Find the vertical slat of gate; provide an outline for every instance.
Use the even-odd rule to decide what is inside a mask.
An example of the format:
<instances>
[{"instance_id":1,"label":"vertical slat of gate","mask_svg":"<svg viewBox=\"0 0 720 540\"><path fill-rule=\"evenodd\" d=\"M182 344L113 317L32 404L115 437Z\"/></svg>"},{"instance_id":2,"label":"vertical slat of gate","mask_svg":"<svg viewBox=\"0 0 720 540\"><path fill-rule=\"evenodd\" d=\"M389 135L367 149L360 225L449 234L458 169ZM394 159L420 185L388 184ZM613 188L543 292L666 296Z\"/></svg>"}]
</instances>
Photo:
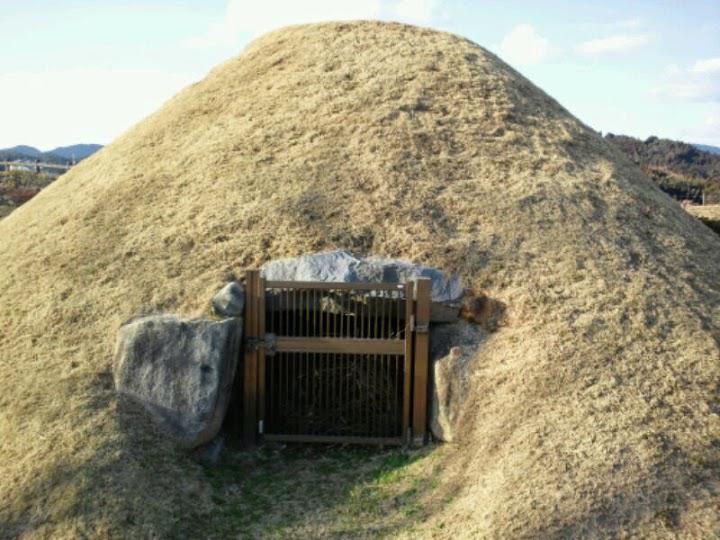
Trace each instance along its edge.
<instances>
[{"instance_id":1,"label":"vertical slat of gate","mask_svg":"<svg viewBox=\"0 0 720 540\"><path fill-rule=\"evenodd\" d=\"M264 418L264 432L272 432L273 426L271 425L275 417L274 410L275 397L273 393L275 386L276 377L275 372L275 358L271 357L270 360L266 360L266 375L267 379L266 392L266 408ZM275 334L277 332L277 325L276 318L278 314L278 296L276 290L272 290L272 294L270 296L272 304L270 316L268 320L268 326L265 331Z\"/></svg>"},{"instance_id":2,"label":"vertical slat of gate","mask_svg":"<svg viewBox=\"0 0 720 540\"><path fill-rule=\"evenodd\" d=\"M413 342L413 331L412 324L414 308L413 310L414 285L411 281L405 284L405 345L403 375L403 395L402 418L402 436L406 443L410 445L410 418L411 396L411 369Z\"/></svg>"},{"instance_id":3,"label":"vertical slat of gate","mask_svg":"<svg viewBox=\"0 0 720 540\"><path fill-rule=\"evenodd\" d=\"M416 330L415 334L414 367L414 379L413 428L413 441L415 445L421 445L425 442L427 419L428 367L428 352L429 336L427 330L429 324L431 283L430 278L418 278L416 284L416 301L415 320ZM422 331L416 331L419 326Z\"/></svg>"},{"instance_id":4,"label":"vertical slat of gate","mask_svg":"<svg viewBox=\"0 0 720 540\"><path fill-rule=\"evenodd\" d=\"M251 446L255 444L256 440L257 417L256 413L257 397L257 352L256 341L259 337L257 333L257 285L259 273L255 269L246 273L246 284L247 302L245 324L245 333L248 344L245 349L244 362L243 440L246 445Z\"/></svg>"},{"instance_id":5,"label":"vertical slat of gate","mask_svg":"<svg viewBox=\"0 0 720 540\"><path fill-rule=\"evenodd\" d=\"M259 347L257 354L257 376L258 386L257 399L258 428L258 432L261 436L264 431L266 399L266 354L265 347ZM264 339L266 332L266 310L265 306L266 290L265 279L260 277L259 272L256 277L257 289L257 307L256 320L257 334L260 339Z\"/></svg>"}]
</instances>

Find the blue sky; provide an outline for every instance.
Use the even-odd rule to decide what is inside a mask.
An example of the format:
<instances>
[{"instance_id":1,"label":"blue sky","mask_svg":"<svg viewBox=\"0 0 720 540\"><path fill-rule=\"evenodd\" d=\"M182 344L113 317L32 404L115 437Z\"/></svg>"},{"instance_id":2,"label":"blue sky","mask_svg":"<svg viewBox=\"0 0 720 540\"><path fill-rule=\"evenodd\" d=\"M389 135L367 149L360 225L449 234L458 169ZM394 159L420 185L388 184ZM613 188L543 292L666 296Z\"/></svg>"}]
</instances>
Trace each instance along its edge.
<instances>
[{"instance_id":1,"label":"blue sky","mask_svg":"<svg viewBox=\"0 0 720 540\"><path fill-rule=\"evenodd\" d=\"M465 36L501 56L586 123L602 132L626 133L643 138L655 135L720 146L720 1L562 1L371 0L364 2L337 0L258 1L242 0L103 0L0 0L0 147L28 144L44 148L83 142L107 143L155 109L186 85L202 78L214 65L240 52L249 41L263 32L287 24L333 19L372 18L403 21L438 28Z\"/></svg>"}]
</instances>

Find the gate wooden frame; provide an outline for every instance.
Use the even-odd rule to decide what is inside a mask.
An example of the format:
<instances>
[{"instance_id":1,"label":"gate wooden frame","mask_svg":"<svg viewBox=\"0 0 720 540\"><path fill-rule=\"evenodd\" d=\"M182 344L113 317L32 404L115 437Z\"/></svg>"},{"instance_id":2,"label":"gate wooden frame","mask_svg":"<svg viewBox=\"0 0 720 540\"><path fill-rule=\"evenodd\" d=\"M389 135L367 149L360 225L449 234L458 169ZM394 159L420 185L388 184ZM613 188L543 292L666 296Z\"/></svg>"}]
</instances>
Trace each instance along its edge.
<instances>
[{"instance_id":1,"label":"gate wooden frame","mask_svg":"<svg viewBox=\"0 0 720 540\"><path fill-rule=\"evenodd\" d=\"M266 281L256 269L246 272L245 288L246 298L243 357L243 442L250 447L262 440L269 441L423 445L427 439L428 358L431 281L428 277L404 284L391 283L346 283L283 281ZM399 437L374 437L264 434L266 353L268 345L277 352L335 353L348 354L379 354L403 356L402 432ZM266 335L266 292L270 289L404 291L405 315L404 339L316 337L298 337Z\"/></svg>"}]
</instances>

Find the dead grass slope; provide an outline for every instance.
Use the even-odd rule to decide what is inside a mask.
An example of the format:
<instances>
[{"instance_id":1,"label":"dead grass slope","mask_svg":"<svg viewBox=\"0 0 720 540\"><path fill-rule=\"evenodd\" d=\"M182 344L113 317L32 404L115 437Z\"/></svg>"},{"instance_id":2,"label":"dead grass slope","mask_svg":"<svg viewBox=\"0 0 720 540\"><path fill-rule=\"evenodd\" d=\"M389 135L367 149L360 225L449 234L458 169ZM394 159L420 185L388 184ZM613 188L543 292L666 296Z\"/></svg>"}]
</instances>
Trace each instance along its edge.
<instances>
[{"instance_id":1,"label":"dead grass slope","mask_svg":"<svg viewBox=\"0 0 720 540\"><path fill-rule=\"evenodd\" d=\"M656 536L706 536L719 532L720 393L720 239L664 195L624 157L545 94L484 49L457 36L403 25L368 23L297 26L269 34L172 99L163 108L77 167L0 223L0 382L0 528L5 536L169 536L212 515L209 487L200 472L134 411L115 401L109 375L113 338L120 323L136 313L159 310L199 314L227 275L273 258L333 247L404 258L460 271L468 284L506 302L510 320L480 351L474 376L475 398L465 417L465 440L443 450L444 471L427 530L447 537Z\"/></svg>"}]
</instances>

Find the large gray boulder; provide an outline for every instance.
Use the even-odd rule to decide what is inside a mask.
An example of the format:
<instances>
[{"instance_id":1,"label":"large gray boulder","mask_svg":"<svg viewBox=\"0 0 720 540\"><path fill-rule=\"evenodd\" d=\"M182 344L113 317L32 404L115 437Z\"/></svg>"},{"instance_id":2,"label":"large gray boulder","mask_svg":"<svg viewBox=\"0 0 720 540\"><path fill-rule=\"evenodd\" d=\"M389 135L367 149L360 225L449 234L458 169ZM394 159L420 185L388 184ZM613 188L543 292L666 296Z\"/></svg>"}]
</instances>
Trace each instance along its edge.
<instances>
[{"instance_id":1,"label":"large gray boulder","mask_svg":"<svg viewBox=\"0 0 720 540\"><path fill-rule=\"evenodd\" d=\"M245 295L243 287L239 283L232 281L225 286L212 298L212 306L214 314L224 317L242 317L245 304Z\"/></svg>"},{"instance_id":2,"label":"large gray boulder","mask_svg":"<svg viewBox=\"0 0 720 540\"><path fill-rule=\"evenodd\" d=\"M219 431L229 402L242 336L242 320L228 319L220 321L200 320L184 320L172 315L160 315L137 319L121 327L116 346L114 372L116 390L142 404L155 420L172 434L181 445L192 448L210 441Z\"/></svg>"},{"instance_id":3,"label":"large gray boulder","mask_svg":"<svg viewBox=\"0 0 720 540\"><path fill-rule=\"evenodd\" d=\"M453 274L447 275L437 268L419 265L404 260L375 257L359 258L346 251L338 250L305 255L298 257L270 261L261 267L261 273L267 280L282 281L351 282L367 282L404 283L423 277L430 278L432 285L431 302L431 319L435 322L446 322L456 320L461 306L461 300L464 292L459 276Z\"/></svg>"},{"instance_id":4,"label":"large gray boulder","mask_svg":"<svg viewBox=\"0 0 720 540\"><path fill-rule=\"evenodd\" d=\"M487 334L481 327L460 319L457 323L432 325L430 339L431 375L430 408L430 429L436 438L446 443L457 439L459 423L466 406L470 387L470 379L479 357L478 350Z\"/></svg>"}]
</instances>

